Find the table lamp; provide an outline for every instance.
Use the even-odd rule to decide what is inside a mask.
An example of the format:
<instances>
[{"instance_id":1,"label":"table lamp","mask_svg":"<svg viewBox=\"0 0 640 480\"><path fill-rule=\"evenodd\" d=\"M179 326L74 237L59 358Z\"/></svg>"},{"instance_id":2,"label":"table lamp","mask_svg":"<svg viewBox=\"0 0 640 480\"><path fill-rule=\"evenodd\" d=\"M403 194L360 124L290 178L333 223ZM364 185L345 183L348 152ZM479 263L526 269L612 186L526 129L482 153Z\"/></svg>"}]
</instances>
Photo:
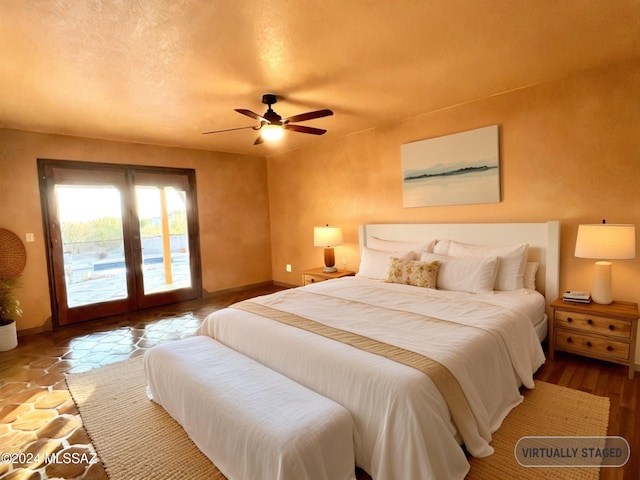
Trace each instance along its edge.
<instances>
[{"instance_id":1,"label":"table lamp","mask_svg":"<svg viewBox=\"0 0 640 480\"><path fill-rule=\"evenodd\" d=\"M613 302L612 291L612 263L608 260L629 259L635 258L635 225L629 224L606 224L603 220L603 224L579 224L575 250L575 256L581 258L599 259L595 264L594 278L592 296L593 301L599 304L609 304Z\"/></svg>"},{"instance_id":2,"label":"table lamp","mask_svg":"<svg viewBox=\"0 0 640 480\"><path fill-rule=\"evenodd\" d=\"M335 268L335 261L334 246L342 245L343 241L342 232L340 227L325 225L327 226L314 227L314 246L320 246L324 247L324 260L325 266L323 270L325 272L336 272L338 268Z\"/></svg>"}]
</instances>

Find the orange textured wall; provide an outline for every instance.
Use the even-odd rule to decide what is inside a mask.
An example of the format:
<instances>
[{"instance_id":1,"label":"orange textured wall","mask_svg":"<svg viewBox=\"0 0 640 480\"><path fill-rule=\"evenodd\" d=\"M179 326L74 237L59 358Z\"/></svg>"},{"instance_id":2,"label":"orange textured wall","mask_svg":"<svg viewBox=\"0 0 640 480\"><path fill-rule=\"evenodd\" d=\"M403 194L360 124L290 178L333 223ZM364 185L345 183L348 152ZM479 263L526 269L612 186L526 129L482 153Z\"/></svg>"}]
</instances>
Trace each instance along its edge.
<instances>
[{"instance_id":1,"label":"orange textured wall","mask_svg":"<svg viewBox=\"0 0 640 480\"><path fill-rule=\"evenodd\" d=\"M25 314L18 322L18 330L46 328L51 314L36 159L41 158L191 168L196 169L203 281L205 291L216 291L271 281L270 238L266 160L262 158L193 150L122 143L0 129L0 227L9 229L23 238L26 232L35 233L35 243L25 243L27 251L27 262L18 293Z\"/></svg>"},{"instance_id":2,"label":"orange textured wall","mask_svg":"<svg viewBox=\"0 0 640 480\"><path fill-rule=\"evenodd\" d=\"M274 280L285 284L301 284L301 270L322 265L322 249L313 247L313 226L327 223L343 227L345 245L336 248L336 261L339 267L357 270L359 262L357 228L360 223L403 222L535 222L553 219L561 221L561 289L591 290L593 261L573 257L577 227L581 223L598 223L605 217L609 223L640 223L640 195L637 190L640 179L640 111L637 100L640 95L640 65L624 64L507 93L413 118L399 123L320 143L316 146L270 157L268 162L270 208L272 223L272 255ZM400 145L404 143L455 133L493 124L500 125L501 179L502 201L496 204L402 208ZM614 262L614 297L640 303L640 259ZM284 271L286 263L293 264L292 274Z\"/></svg>"}]
</instances>

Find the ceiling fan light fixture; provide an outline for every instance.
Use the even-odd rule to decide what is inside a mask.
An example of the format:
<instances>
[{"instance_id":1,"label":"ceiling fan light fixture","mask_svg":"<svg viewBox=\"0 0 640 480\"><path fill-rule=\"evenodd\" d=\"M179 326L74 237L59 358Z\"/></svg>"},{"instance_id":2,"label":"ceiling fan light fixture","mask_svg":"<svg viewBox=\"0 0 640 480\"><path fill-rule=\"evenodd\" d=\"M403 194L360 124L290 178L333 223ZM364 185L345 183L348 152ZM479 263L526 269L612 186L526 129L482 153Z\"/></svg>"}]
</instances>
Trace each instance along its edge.
<instances>
[{"instance_id":1,"label":"ceiling fan light fixture","mask_svg":"<svg viewBox=\"0 0 640 480\"><path fill-rule=\"evenodd\" d=\"M260 131L260 134L255 141L253 145L260 145L266 141L271 142L279 141L284 134L284 130L307 134L318 135L323 135L327 130L319 128L297 125L296 122L302 122L333 115L333 111L326 109L318 110L295 115L284 119L271 108L277 101L277 96L273 94L263 94L262 103L267 105L267 110L264 115L260 115L250 110L244 109L233 109L237 112L252 119L259 121L259 125L225 129L206 132L203 134L209 134L226 132L251 128L251 129Z\"/></svg>"},{"instance_id":2,"label":"ceiling fan light fixture","mask_svg":"<svg viewBox=\"0 0 640 480\"><path fill-rule=\"evenodd\" d=\"M267 124L262 127L261 132L261 136L267 141L275 141L280 139L283 135L283 129L280 125Z\"/></svg>"}]
</instances>

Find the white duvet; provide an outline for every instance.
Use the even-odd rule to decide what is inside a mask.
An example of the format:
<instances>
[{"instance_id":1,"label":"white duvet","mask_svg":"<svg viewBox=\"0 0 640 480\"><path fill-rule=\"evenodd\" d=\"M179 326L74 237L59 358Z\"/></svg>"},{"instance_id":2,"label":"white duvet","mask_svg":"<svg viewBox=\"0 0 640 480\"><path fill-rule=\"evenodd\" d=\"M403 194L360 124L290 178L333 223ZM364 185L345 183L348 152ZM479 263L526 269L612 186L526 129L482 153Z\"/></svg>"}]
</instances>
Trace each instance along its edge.
<instances>
[{"instance_id":1,"label":"white duvet","mask_svg":"<svg viewBox=\"0 0 640 480\"><path fill-rule=\"evenodd\" d=\"M446 403L433 383L426 375L408 366L284 324L233 308L214 312L204 321L197 334L208 335L342 405L351 413L355 422L355 462L376 480L421 479L462 479L470 469L460 441L473 456L482 457L493 453L489 441L509 411L522 401L518 386L533 388L533 373L544 363L544 356L530 317L544 308L544 297L532 291L505 292L483 295L427 289L348 276L258 298L253 301L426 355L444 365L455 375L462 387L475 417L477 430L461 438L451 419ZM442 320L433 321L424 316Z\"/></svg>"}]
</instances>

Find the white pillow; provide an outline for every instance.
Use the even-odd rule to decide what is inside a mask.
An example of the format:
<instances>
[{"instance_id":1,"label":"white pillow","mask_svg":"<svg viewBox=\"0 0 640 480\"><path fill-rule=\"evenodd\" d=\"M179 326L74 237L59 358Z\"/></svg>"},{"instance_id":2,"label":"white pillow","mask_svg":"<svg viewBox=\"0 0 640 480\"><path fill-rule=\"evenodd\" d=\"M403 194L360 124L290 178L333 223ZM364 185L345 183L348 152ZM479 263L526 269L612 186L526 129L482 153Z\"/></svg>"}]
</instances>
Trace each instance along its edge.
<instances>
[{"instance_id":1,"label":"white pillow","mask_svg":"<svg viewBox=\"0 0 640 480\"><path fill-rule=\"evenodd\" d=\"M377 279L385 279L387 276L390 260L393 257L405 260L412 260L415 255L413 251L401 252L392 252L376 250L367 247L363 247L361 254L361 258L359 270L356 276Z\"/></svg>"},{"instance_id":2,"label":"white pillow","mask_svg":"<svg viewBox=\"0 0 640 480\"><path fill-rule=\"evenodd\" d=\"M523 244L510 246L496 247L485 246L462 243L452 240L444 240L438 242L434 248L434 253L442 255L465 257L494 256L498 258L498 271L494 288L497 290L517 290L523 288L524 284L524 273L526 265L529 245Z\"/></svg>"},{"instance_id":3,"label":"white pillow","mask_svg":"<svg viewBox=\"0 0 640 480\"><path fill-rule=\"evenodd\" d=\"M525 271L523 279L523 284L524 288L531 289L536 289L535 279L536 281L536 274L539 267L539 262L527 262L526 264Z\"/></svg>"},{"instance_id":4,"label":"white pillow","mask_svg":"<svg viewBox=\"0 0 640 480\"><path fill-rule=\"evenodd\" d=\"M435 245L434 248L433 253L440 255L448 256L449 247L451 241L449 240L438 240Z\"/></svg>"},{"instance_id":5,"label":"white pillow","mask_svg":"<svg viewBox=\"0 0 640 480\"><path fill-rule=\"evenodd\" d=\"M417 252L414 258L417 260L421 252L432 252L435 244L435 240L421 242L399 241L382 239L375 237L370 237L367 242L367 247L377 250L383 251L402 252L410 251Z\"/></svg>"},{"instance_id":6,"label":"white pillow","mask_svg":"<svg viewBox=\"0 0 640 480\"><path fill-rule=\"evenodd\" d=\"M460 291L472 293L488 293L493 291L498 267L498 261L497 257L453 257L428 253L422 253L420 260L426 262L440 261L440 266L437 278L437 289Z\"/></svg>"}]
</instances>

